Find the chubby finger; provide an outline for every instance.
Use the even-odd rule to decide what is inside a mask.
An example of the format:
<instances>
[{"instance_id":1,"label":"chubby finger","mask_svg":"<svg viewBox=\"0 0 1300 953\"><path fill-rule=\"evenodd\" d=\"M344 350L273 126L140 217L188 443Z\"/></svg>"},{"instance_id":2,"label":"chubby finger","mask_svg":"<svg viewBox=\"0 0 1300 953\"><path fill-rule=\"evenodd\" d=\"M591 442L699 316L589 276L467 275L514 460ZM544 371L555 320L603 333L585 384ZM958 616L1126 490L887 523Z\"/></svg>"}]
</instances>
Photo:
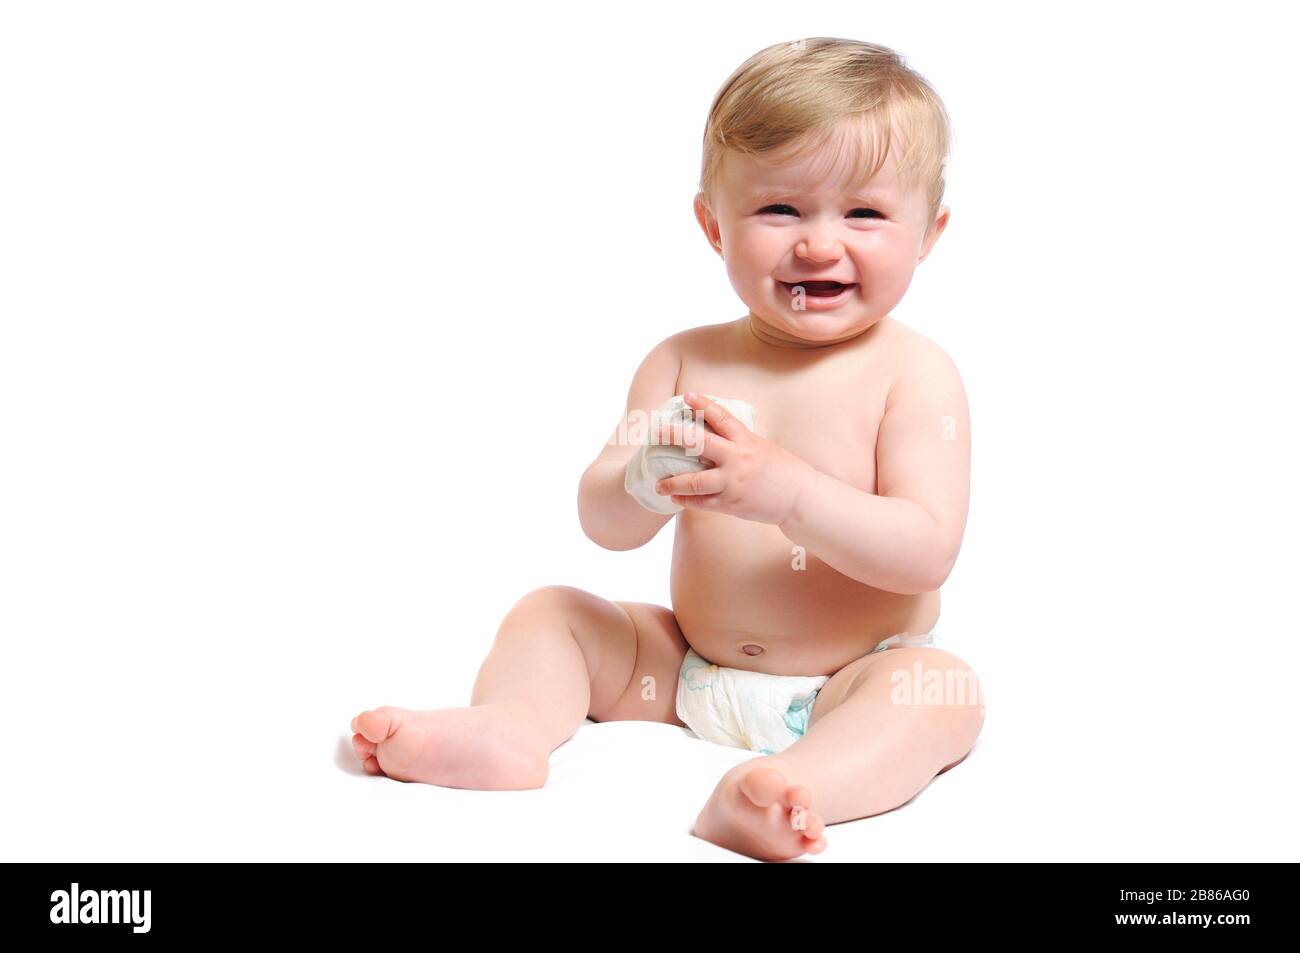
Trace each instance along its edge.
<instances>
[{"instance_id":1,"label":"chubby finger","mask_svg":"<svg viewBox=\"0 0 1300 953\"><path fill-rule=\"evenodd\" d=\"M689 455L703 457L719 464L724 463L730 456L734 445L719 435L711 432L705 427L691 423L664 423L660 427L655 440L660 444L680 446L686 449Z\"/></svg>"},{"instance_id":2,"label":"chubby finger","mask_svg":"<svg viewBox=\"0 0 1300 953\"><path fill-rule=\"evenodd\" d=\"M717 494L725 488L726 480L716 467L697 472L681 474L661 479L655 486L656 493L663 495L684 495L695 496Z\"/></svg>"},{"instance_id":3,"label":"chubby finger","mask_svg":"<svg viewBox=\"0 0 1300 953\"><path fill-rule=\"evenodd\" d=\"M707 495L675 494L669 498L672 502L689 509L697 509L718 512L723 511L722 494L716 493Z\"/></svg>"},{"instance_id":4,"label":"chubby finger","mask_svg":"<svg viewBox=\"0 0 1300 953\"><path fill-rule=\"evenodd\" d=\"M687 391L684 398L688 406L701 413L707 423L716 433L729 440L734 441L750 433L742 421L720 404L697 392Z\"/></svg>"}]
</instances>

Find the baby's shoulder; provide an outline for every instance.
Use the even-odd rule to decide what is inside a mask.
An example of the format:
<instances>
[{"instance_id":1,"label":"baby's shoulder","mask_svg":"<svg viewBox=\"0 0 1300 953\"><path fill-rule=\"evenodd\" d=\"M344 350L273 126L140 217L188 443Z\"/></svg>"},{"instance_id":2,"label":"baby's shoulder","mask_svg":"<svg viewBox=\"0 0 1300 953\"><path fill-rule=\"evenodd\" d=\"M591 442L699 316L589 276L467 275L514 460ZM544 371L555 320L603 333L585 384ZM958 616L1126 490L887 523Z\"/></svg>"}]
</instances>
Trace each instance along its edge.
<instances>
[{"instance_id":1,"label":"baby's shoulder","mask_svg":"<svg viewBox=\"0 0 1300 953\"><path fill-rule=\"evenodd\" d=\"M651 361L676 362L680 364L701 358L721 359L734 350L737 322L723 322L715 324L700 326L681 330L659 341L651 350L646 359Z\"/></svg>"},{"instance_id":2,"label":"baby's shoulder","mask_svg":"<svg viewBox=\"0 0 1300 953\"><path fill-rule=\"evenodd\" d=\"M729 321L689 328L678 332L665 339L663 343L676 348L679 352L687 354L694 352L715 353L720 345L734 341L739 321Z\"/></svg>"},{"instance_id":3,"label":"baby's shoulder","mask_svg":"<svg viewBox=\"0 0 1300 953\"><path fill-rule=\"evenodd\" d=\"M887 411L896 405L907 406L934 400L955 401L955 406L965 406L965 388L959 371L954 361L945 349L932 339L895 321L889 349L890 382L885 405Z\"/></svg>"},{"instance_id":4,"label":"baby's shoulder","mask_svg":"<svg viewBox=\"0 0 1300 953\"><path fill-rule=\"evenodd\" d=\"M930 375L946 369L952 373L957 373L955 363L945 349L929 337L891 318L887 334L885 351L896 377L913 376L917 374Z\"/></svg>"},{"instance_id":5,"label":"baby's shoulder","mask_svg":"<svg viewBox=\"0 0 1300 953\"><path fill-rule=\"evenodd\" d=\"M696 364L697 360L705 356L716 358L723 356L731 325L724 323L688 329L674 333L655 344L643 358L635 376L633 387L634 392L641 380L653 380L656 393L667 388L669 394L679 393L678 383L684 368Z\"/></svg>"}]
</instances>

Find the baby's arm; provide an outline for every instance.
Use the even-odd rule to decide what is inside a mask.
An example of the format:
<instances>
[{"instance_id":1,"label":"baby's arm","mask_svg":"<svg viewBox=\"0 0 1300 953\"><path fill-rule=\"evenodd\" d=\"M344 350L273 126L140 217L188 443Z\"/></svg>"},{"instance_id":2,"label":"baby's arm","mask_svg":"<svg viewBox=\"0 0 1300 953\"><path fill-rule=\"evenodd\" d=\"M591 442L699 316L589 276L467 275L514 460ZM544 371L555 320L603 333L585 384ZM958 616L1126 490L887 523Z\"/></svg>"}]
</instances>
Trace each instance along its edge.
<instances>
[{"instance_id":1,"label":"baby's arm","mask_svg":"<svg viewBox=\"0 0 1300 953\"><path fill-rule=\"evenodd\" d=\"M961 379L953 362L938 346L926 341L891 389L877 439L877 494L870 494L814 469L781 528L787 537L840 572L873 587L904 595L935 591L948 577L959 551L967 517L969 498L970 446L969 408Z\"/></svg>"},{"instance_id":2,"label":"baby's arm","mask_svg":"<svg viewBox=\"0 0 1300 953\"><path fill-rule=\"evenodd\" d=\"M635 549L647 543L674 516L650 512L624 490L624 475L628 462L638 448L637 441L624 439L630 434L636 436L636 428L628 424L640 413L642 440L648 435L649 415L675 394L682 360L673 337L653 348L638 368L630 386L624 418L593 463L586 469L580 481L578 500L580 522L586 535L600 546L613 550Z\"/></svg>"}]
</instances>

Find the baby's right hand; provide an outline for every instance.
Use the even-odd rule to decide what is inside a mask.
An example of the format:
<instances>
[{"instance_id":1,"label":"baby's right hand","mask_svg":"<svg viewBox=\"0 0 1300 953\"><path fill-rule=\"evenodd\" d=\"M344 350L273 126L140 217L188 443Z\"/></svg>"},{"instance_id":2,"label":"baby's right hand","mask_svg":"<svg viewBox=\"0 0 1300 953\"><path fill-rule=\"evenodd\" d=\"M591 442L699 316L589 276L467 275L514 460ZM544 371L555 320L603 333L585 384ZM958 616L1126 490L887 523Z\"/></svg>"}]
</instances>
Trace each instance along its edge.
<instances>
[{"instance_id":1,"label":"baby's right hand","mask_svg":"<svg viewBox=\"0 0 1300 953\"><path fill-rule=\"evenodd\" d=\"M662 479L712 468L715 462L703 456L704 434L711 431L702 414L687 405L684 395L676 395L651 413L646 443L637 449L628 463L625 475L625 490L646 508L659 514L675 514L684 508L664 495L656 492L655 485ZM727 407L749 429L753 429L754 409L744 401L712 399Z\"/></svg>"}]
</instances>

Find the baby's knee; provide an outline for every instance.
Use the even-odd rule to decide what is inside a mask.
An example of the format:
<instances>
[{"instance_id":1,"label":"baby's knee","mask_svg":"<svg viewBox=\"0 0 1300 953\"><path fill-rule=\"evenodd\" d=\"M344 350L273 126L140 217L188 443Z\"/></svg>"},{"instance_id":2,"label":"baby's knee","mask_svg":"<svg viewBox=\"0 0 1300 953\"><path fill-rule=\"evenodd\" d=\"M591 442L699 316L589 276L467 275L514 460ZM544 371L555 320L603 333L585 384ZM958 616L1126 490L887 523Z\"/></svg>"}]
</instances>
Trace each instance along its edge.
<instances>
[{"instance_id":1,"label":"baby's knee","mask_svg":"<svg viewBox=\"0 0 1300 953\"><path fill-rule=\"evenodd\" d=\"M982 729L985 715L985 708L982 687L974 670L966 661L941 648L934 647L914 650L922 655L922 663L919 669L920 685L914 687L924 705L932 710L934 717L942 722L947 735L954 741L952 756L959 759L968 752ZM913 676L918 675L918 669L913 665Z\"/></svg>"},{"instance_id":2,"label":"baby's knee","mask_svg":"<svg viewBox=\"0 0 1300 953\"><path fill-rule=\"evenodd\" d=\"M516 601L511 611L544 612L555 612L564 613L579 607L597 598L590 593L574 587L562 585L546 585L530 591Z\"/></svg>"},{"instance_id":3,"label":"baby's knee","mask_svg":"<svg viewBox=\"0 0 1300 953\"><path fill-rule=\"evenodd\" d=\"M947 650L936 647L893 648L877 655L873 666L859 674L859 679L889 683L890 698L893 703L919 708L962 734L977 735L984 718L984 697L978 677L970 665Z\"/></svg>"}]
</instances>

